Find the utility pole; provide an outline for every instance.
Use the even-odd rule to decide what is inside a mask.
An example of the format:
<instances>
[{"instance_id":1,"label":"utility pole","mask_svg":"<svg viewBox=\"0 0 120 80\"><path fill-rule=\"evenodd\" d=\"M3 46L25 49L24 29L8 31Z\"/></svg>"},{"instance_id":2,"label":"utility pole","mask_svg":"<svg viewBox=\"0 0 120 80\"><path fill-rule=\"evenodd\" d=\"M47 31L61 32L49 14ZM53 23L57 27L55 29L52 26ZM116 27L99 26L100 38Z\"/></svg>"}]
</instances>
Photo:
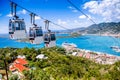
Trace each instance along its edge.
<instances>
[{"instance_id":1,"label":"utility pole","mask_svg":"<svg viewBox=\"0 0 120 80\"><path fill-rule=\"evenodd\" d=\"M7 80L10 80L8 79L8 75L7 68L6 59L4 59L4 61L6 73Z\"/></svg>"}]
</instances>

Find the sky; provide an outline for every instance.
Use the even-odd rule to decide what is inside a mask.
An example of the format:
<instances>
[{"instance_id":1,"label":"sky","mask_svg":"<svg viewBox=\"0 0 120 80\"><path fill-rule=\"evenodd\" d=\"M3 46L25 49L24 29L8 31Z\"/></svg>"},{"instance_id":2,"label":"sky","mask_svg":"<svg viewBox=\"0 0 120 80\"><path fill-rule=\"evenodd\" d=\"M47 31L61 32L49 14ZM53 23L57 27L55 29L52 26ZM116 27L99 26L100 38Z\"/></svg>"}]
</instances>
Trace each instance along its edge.
<instances>
[{"instance_id":1,"label":"sky","mask_svg":"<svg viewBox=\"0 0 120 80\"><path fill-rule=\"evenodd\" d=\"M41 16L55 23L65 27L65 28L70 29L84 27L88 27L88 26L93 24L89 19L77 10L66 0L11 0L13 1L25 8L35 13L39 16L36 16L36 23L39 27L40 26L45 30L44 24L45 26L44 20L41 19L40 15ZM109 22L119 22L120 20L120 0L69 0L73 3L90 18L96 23ZM8 0L0 0L0 34L7 33L8 33L8 29L9 19L13 18L12 17L10 13L10 4ZM26 26L28 32L30 26L31 28L32 26L30 22L30 17L29 15L30 13L24 9L17 7L17 15L18 15L20 19L24 19ZM64 30L64 28L54 25L50 23L50 25L49 29L54 30Z\"/></svg>"}]
</instances>

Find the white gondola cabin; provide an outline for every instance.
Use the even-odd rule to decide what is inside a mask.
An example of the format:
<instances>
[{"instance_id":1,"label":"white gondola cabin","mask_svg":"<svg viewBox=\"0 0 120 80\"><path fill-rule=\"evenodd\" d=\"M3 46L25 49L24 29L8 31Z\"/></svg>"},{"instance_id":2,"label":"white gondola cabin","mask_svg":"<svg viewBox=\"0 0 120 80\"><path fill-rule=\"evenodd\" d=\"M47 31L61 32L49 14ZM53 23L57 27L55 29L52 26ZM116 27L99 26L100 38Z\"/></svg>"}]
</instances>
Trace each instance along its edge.
<instances>
[{"instance_id":1,"label":"white gondola cabin","mask_svg":"<svg viewBox=\"0 0 120 80\"><path fill-rule=\"evenodd\" d=\"M9 23L9 34L11 39L15 39L20 40L18 39L23 39L27 38L27 35L25 23L23 19L13 19L11 20L10 18Z\"/></svg>"},{"instance_id":2,"label":"white gondola cabin","mask_svg":"<svg viewBox=\"0 0 120 80\"><path fill-rule=\"evenodd\" d=\"M48 32L44 35L44 39L45 47L52 47L56 46L56 40L55 33L53 32Z\"/></svg>"},{"instance_id":3,"label":"white gondola cabin","mask_svg":"<svg viewBox=\"0 0 120 80\"><path fill-rule=\"evenodd\" d=\"M24 20L25 19L19 19L19 18L16 14L16 12L17 4L13 2L11 2L11 14L13 19L11 20L10 18L9 23L9 34L11 39L21 40L22 39L26 39L27 37L26 26Z\"/></svg>"},{"instance_id":4,"label":"white gondola cabin","mask_svg":"<svg viewBox=\"0 0 120 80\"><path fill-rule=\"evenodd\" d=\"M40 27L33 27L31 28L30 26L29 33L29 39L32 44L39 44L43 43L43 35L42 28Z\"/></svg>"}]
</instances>

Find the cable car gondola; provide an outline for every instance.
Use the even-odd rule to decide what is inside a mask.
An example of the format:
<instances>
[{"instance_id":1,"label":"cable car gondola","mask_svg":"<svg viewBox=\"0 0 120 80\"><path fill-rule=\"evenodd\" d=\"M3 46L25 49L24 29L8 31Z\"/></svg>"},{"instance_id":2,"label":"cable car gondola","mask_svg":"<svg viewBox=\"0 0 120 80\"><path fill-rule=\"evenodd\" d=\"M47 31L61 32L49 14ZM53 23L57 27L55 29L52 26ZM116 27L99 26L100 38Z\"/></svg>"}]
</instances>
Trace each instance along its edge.
<instances>
[{"instance_id":1,"label":"cable car gondola","mask_svg":"<svg viewBox=\"0 0 120 80\"><path fill-rule=\"evenodd\" d=\"M56 46L56 40L55 33L53 32L47 32L46 34L45 32L44 39L45 47L52 47Z\"/></svg>"},{"instance_id":2,"label":"cable car gondola","mask_svg":"<svg viewBox=\"0 0 120 80\"><path fill-rule=\"evenodd\" d=\"M44 35L44 41L45 47L48 47L46 48L51 47L57 46L56 45L56 37L54 32L51 32L51 30L48 30L49 25L49 21L47 19L45 22L45 28L46 28L48 32L47 31Z\"/></svg>"},{"instance_id":3,"label":"cable car gondola","mask_svg":"<svg viewBox=\"0 0 120 80\"><path fill-rule=\"evenodd\" d=\"M32 13L31 16L31 22L33 26L34 27L30 27L29 32L29 39L32 44L41 44L43 41L43 32L41 27L37 27L37 25L35 23L35 14Z\"/></svg>"},{"instance_id":4,"label":"cable car gondola","mask_svg":"<svg viewBox=\"0 0 120 80\"><path fill-rule=\"evenodd\" d=\"M13 19L10 19L9 22L9 34L11 39L18 39L16 40L20 39L24 39L27 38L26 26L24 20L25 19L17 19L20 17L16 16L16 7L17 5L15 3L11 2L12 10L12 16L14 13ZM13 5L14 7L14 11L15 11L13 14Z\"/></svg>"},{"instance_id":5,"label":"cable car gondola","mask_svg":"<svg viewBox=\"0 0 120 80\"><path fill-rule=\"evenodd\" d=\"M33 27L31 28L30 26L29 33L29 39L31 43L36 44L41 44L43 41L43 35L42 28L40 27Z\"/></svg>"},{"instance_id":6,"label":"cable car gondola","mask_svg":"<svg viewBox=\"0 0 120 80\"><path fill-rule=\"evenodd\" d=\"M27 37L25 24L23 19L19 19L13 20L15 19L11 20L10 18L9 25L9 34L11 39L25 39Z\"/></svg>"}]
</instances>

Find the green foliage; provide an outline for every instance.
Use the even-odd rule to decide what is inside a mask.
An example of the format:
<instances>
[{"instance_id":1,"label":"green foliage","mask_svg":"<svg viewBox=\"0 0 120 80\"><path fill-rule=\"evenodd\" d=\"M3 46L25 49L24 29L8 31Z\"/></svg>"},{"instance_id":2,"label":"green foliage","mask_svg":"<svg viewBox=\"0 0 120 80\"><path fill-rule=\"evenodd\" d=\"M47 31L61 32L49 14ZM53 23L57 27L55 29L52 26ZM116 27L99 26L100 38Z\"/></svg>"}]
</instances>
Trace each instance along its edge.
<instances>
[{"instance_id":1,"label":"green foliage","mask_svg":"<svg viewBox=\"0 0 120 80\"><path fill-rule=\"evenodd\" d=\"M10 76L9 80L19 80L18 77L18 75L14 75Z\"/></svg>"},{"instance_id":2,"label":"green foliage","mask_svg":"<svg viewBox=\"0 0 120 80\"><path fill-rule=\"evenodd\" d=\"M57 36L57 38L67 38L78 37L82 35L78 32L72 32L74 33L71 33L67 36L62 36L64 35L60 36Z\"/></svg>"},{"instance_id":3,"label":"green foliage","mask_svg":"<svg viewBox=\"0 0 120 80\"><path fill-rule=\"evenodd\" d=\"M78 32L75 32L71 33L72 38L73 37L77 37L82 35Z\"/></svg>"},{"instance_id":4,"label":"green foliage","mask_svg":"<svg viewBox=\"0 0 120 80\"><path fill-rule=\"evenodd\" d=\"M4 63L3 63L2 62L5 57L8 62L9 65L17 56L18 55L25 55L28 62L29 62L28 67L31 69L28 71L24 71L23 73L25 77L24 76L23 80L120 80L120 75L119 77L120 71L120 61L115 63L116 64L110 65L103 65L95 63L94 62L84 58L72 56L64 55L66 54L65 49L64 49L60 47L53 47L51 48L44 48L36 50L33 48L13 49L10 48L0 49L1 55L0 53L1 61L0 59L1 64L3 64L2 66L0 64L0 68L1 67L4 67ZM40 54L44 54L44 55L49 58L46 59L36 59L36 56ZM17 79L16 78L15 76L10 78L13 80ZM13 79L14 78L16 79Z\"/></svg>"}]
</instances>

